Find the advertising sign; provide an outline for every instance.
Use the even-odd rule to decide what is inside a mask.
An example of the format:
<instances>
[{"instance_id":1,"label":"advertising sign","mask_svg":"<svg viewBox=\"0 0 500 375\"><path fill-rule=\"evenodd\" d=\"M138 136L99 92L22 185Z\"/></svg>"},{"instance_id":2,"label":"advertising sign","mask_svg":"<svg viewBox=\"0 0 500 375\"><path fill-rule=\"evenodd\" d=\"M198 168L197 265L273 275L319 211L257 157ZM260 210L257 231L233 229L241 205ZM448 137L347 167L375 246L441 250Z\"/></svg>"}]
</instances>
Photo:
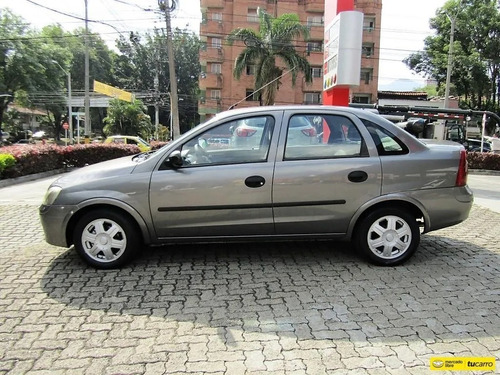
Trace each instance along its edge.
<instances>
[{"instance_id":1,"label":"advertising sign","mask_svg":"<svg viewBox=\"0 0 500 375\"><path fill-rule=\"evenodd\" d=\"M363 13L358 11L345 11L338 14L330 24L325 27L324 70L324 75L323 90L328 90L336 86L358 86L360 82L361 60L363 25Z\"/></svg>"},{"instance_id":2,"label":"advertising sign","mask_svg":"<svg viewBox=\"0 0 500 375\"><path fill-rule=\"evenodd\" d=\"M122 90L106 84L102 83L98 81L94 80L94 91L111 97L117 98L124 101L131 102L133 101L133 94L129 92Z\"/></svg>"}]
</instances>

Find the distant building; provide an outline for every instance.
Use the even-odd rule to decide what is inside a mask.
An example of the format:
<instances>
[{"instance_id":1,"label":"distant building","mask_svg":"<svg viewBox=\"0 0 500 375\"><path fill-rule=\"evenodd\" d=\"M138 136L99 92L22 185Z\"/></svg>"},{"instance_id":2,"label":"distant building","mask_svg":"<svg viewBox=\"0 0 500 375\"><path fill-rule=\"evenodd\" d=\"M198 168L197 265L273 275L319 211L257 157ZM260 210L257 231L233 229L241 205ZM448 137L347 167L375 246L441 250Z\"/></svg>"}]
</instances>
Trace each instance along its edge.
<instances>
[{"instance_id":1,"label":"distant building","mask_svg":"<svg viewBox=\"0 0 500 375\"><path fill-rule=\"evenodd\" d=\"M320 104L322 99L323 77L324 4L326 0L260 0L201 0L202 22L200 26L200 36L202 43L200 54L200 61L203 71L199 81L201 93L199 105L200 120L203 121L243 100L237 107L259 106L257 96L242 100L255 90L254 83L255 66L249 66L238 81L233 76L234 61L244 47L239 43L232 46L227 45L226 39L230 32L238 27L258 29L257 8L264 8L270 14L276 16L286 13L296 13L303 24L308 26L310 33L309 41L297 41L297 50L303 53L308 59L312 68L313 82L307 85L303 79L303 75L299 74L295 86L292 88L290 75L284 76L276 98L276 104ZM377 95L379 62L380 28L382 0L354 0L355 9L364 12L364 31L363 38L360 86L351 89L351 101L357 103L377 103Z\"/></svg>"}]
</instances>

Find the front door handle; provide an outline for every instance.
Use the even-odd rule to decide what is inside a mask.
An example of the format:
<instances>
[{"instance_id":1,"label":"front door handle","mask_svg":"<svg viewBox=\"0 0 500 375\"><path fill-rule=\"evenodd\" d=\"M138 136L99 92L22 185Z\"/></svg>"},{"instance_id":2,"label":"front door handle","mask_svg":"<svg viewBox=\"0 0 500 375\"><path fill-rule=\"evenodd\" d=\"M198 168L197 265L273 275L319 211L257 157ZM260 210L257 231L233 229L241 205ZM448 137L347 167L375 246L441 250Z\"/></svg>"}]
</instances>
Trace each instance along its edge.
<instances>
[{"instance_id":1,"label":"front door handle","mask_svg":"<svg viewBox=\"0 0 500 375\"><path fill-rule=\"evenodd\" d=\"M245 185L251 188L255 188L262 187L265 183L265 178L261 176L251 176L245 179Z\"/></svg>"},{"instance_id":2,"label":"front door handle","mask_svg":"<svg viewBox=\"0 0 500 375\"><path fill-rule=\"evenodd\" d=\"M366 172L362 171L354 171L350 173L349 173L348 177L349 181L358 183L359 182L363 182L367 180L368 176L368 175Z\"/></svg>"}]
</instances>

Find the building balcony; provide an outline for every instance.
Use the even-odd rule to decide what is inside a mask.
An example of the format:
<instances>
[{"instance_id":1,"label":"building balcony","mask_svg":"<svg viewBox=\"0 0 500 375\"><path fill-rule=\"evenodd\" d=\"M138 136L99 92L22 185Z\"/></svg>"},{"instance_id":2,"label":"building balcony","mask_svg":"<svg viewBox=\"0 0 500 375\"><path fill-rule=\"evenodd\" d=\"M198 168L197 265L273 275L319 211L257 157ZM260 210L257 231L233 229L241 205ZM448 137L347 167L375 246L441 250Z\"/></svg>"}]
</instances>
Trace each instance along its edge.
<instances>
[{"instance_id":1,"label":"building balcony","mask_svg":"<svg viewBox=\"0 0 500 375\"><path fill-rule=\"evenodd\" d=\"M224 8L225 4L225 0L204 0L203 3L203 7L206 8Z\"/></svg>"},{"instance_id":2,"label":"building balcony","mask_svg":"<svg viewBox=\"0 0 500 375\"><path fill-rule=\"evenodd\" d=\"M218 61L222 62L224 59L224 51L222 47L217 48L215 47L207 47L206 50L201 50L200 53L200 60L209 61Z\"/></svg>"},{"instance_id":3,"label":"building balcony","mask_svg":"<svg viewBox=\"0 0 500 375\"><path fill-rule=\"evenodd\" d=\"M209 34L212 35L224 35L224 24L222 20L219 21L215 20L210 20L200 26L200 31L205 35Z\"/></svg>"},{"instance_id":4,"label":"building balcony","mask_svg":"<svg viewBox=\"0 0 500 375\"><path fill-rule=\"evenodd\" d=\"M222 88L223 79L222 78L222 74L210 73L206 73L206 77L205 78L200 80L200 89L213 88Z\"/></svg>"},{"instance_id":5,"label":"building balcony","mask_svg":"<svg viewBox=\"0 0 500 375\"><path fill-rule=\"evenodd\" d=\"M299 4L304 4L306 12L317 13L324 13L324 8L325 4L324 0L299 0Z\"/></svg>"}]
</instances>

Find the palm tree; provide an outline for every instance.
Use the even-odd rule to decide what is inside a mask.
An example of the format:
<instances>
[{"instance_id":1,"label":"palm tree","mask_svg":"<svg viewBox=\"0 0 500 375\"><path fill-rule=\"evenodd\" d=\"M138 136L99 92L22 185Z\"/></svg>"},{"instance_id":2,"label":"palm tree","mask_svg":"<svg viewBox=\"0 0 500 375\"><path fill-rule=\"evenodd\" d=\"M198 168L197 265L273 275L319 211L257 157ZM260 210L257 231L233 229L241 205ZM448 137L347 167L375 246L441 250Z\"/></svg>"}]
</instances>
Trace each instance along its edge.
<instances>
[{"instance_id":1,"label":"palm tree","mask_svg":"<svg viewBox=\"0 0 500 375\"><path fill-rule=\"evenodd\" d=\"M281 83L280 78L283 74L285 68L277 65L278 58L292 75L292 85L295 85L298 70L303 72L306 82L312 82L311 68L307 59L299 54L293 44L293 40L303 35L306 40L309 34L307 28L301 24L296 14L284 14L276 18L273 17L260 7L257 12L259 19L259 31L245 28L238 28L232 31L228 37L228 42L231 46L236 39L245 43L246 47L236 58L233 74L237 80L241 77L242 72L246 70L247 65L256 65L255 88L261 92L260 105L274 105L276 93Z\"/></svg>"}]
</instances>

